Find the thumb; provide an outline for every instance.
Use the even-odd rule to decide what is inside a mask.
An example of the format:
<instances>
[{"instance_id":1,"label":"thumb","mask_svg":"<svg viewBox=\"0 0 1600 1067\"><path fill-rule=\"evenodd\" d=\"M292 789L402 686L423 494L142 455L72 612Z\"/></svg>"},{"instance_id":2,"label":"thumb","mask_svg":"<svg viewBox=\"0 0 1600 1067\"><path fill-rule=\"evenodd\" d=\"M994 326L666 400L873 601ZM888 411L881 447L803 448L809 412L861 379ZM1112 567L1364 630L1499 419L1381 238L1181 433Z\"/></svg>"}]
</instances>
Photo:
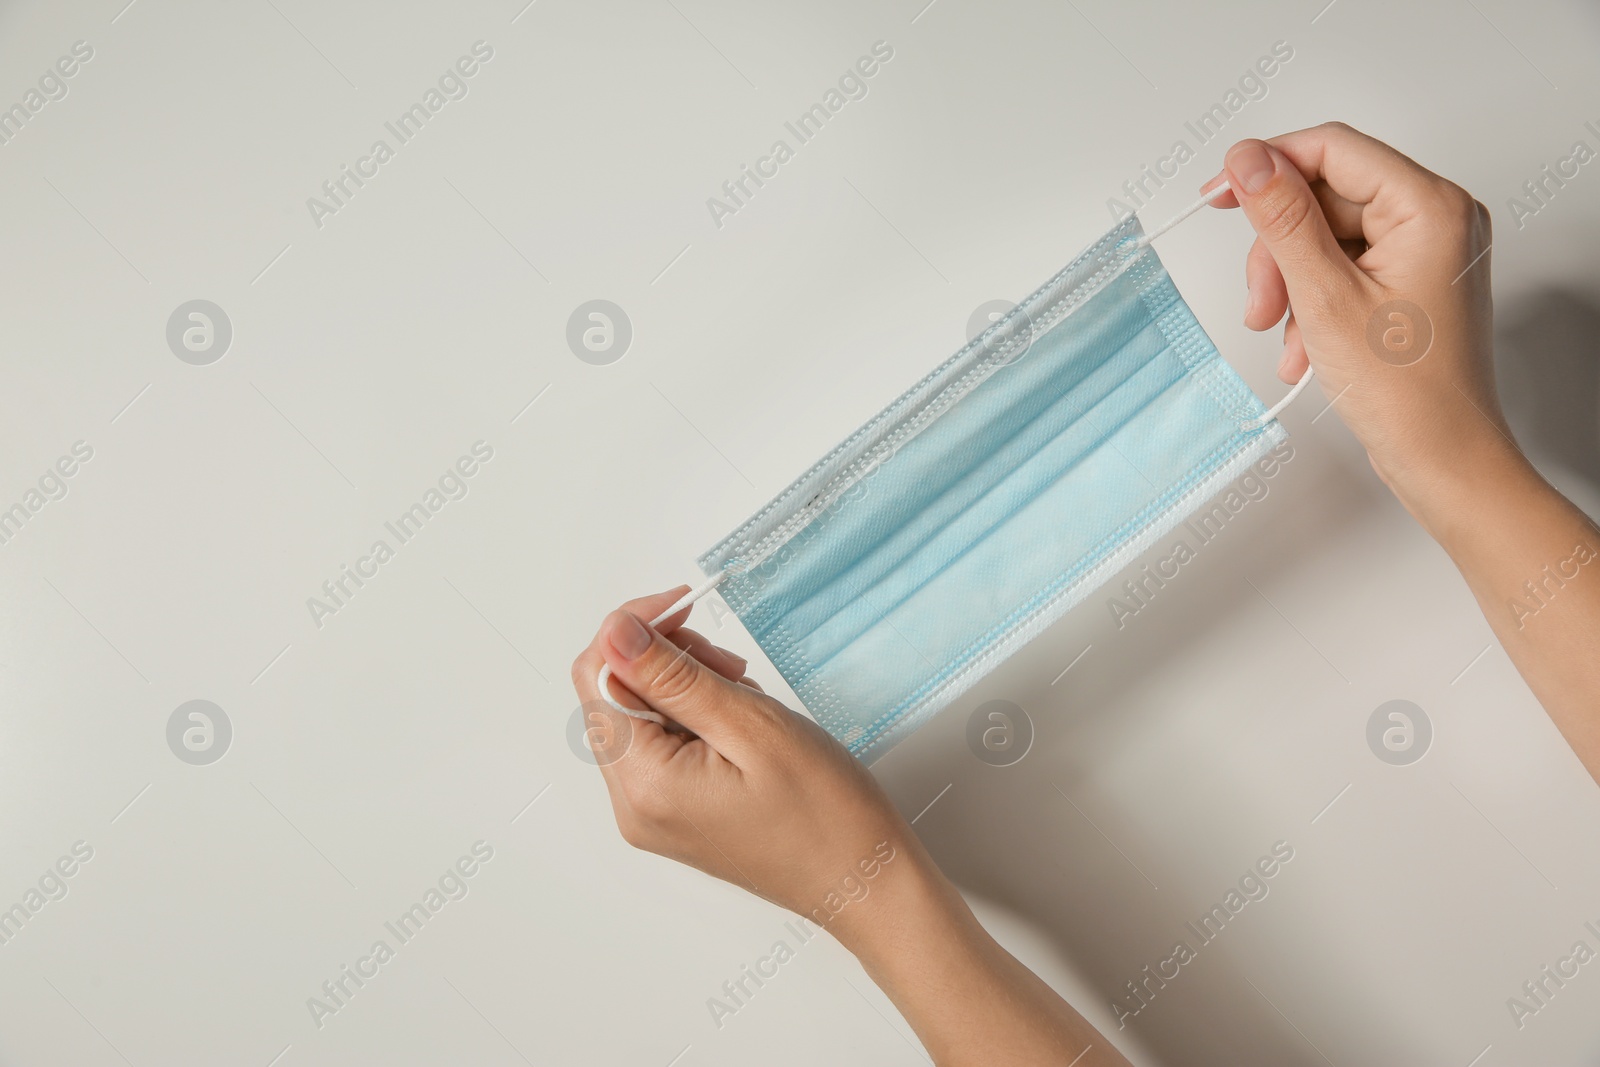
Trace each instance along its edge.
<instances>
[{"instance_id":1,"label":"thumb","mask_svg":"<svg viewBox=\"0 0 1600 1067\"><path fill-rule=\"evenodd\" d=\"M650 707L700 735L725 756L730 743L735 749L747 737L757 711L747 706L753 693L710 670L686 650L670 642L627 610L614 611L604 623L599 648L614 677Z\"/></svg>"},{"instance_id":2,"label":"thumb","mask_svg":"<svg viewBox=\"0 0 1600 1067\"><path fill-rule=\"evenodd\" d=\"M1233 194L1284 277L1290 304L1300 318L1314 317L1338 305L1339 298L1355 287L1359 271L1336 241L1318 201L1303 175L1282 152L1261 140L1244 140L1231 147L1224 162Z\"/></svg>"}]
</instances>

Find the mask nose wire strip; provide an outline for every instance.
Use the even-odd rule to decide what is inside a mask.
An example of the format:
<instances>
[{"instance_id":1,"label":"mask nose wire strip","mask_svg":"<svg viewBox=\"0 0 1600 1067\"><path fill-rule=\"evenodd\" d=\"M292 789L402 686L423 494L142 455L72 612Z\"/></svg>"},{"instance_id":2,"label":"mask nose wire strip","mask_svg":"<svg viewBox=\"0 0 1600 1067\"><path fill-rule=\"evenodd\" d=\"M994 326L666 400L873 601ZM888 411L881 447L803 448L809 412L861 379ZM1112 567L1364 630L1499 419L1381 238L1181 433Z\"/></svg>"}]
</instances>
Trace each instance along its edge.
<instances>
[{"instance_id":1,"label":"mask nose wire strip","mask_svg":"<svg viewBox=\"0 0 1600 1067\"><path fill-rule=\"evenodd\" d=\"M713 590L730 573L729 568L724 568L685 594L649 623L652 629L668 618L694 603ZM613 709L631 717L664 725L665 719L657 713L649 710L637 711L623 706L613 698L609 685L612 674L609 664L603 664L597 675L597 685L600 695Z\"/></svg>"},{"instance_id":2,"label":"mask nose wire strip","mask_svg":"<svg viewBox=\"0 0 1600 1067\"><path fill-rule=\"evenodd\" d=\"M1231 189L1230 182L1224 181L1191 204L1165 223L1148 232L1130 245L1131 250L1141 250ZM1308 365L1307 371L1283 398L1269 408L1262 416L1242 423L1241 428L1247 431L1260 429L1273 420L1298 397L1313 379L1315 370Z\"/></svg>"}]
</instances>

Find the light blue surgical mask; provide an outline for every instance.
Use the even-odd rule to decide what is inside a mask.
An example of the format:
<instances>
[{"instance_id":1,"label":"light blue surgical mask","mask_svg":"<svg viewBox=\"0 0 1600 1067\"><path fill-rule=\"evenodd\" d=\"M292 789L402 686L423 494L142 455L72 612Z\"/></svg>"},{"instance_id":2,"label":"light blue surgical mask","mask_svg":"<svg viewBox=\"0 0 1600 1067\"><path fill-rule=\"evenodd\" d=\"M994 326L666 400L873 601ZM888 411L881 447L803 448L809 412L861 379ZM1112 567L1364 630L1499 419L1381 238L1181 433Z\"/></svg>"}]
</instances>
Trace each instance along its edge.
<instances>
[{"instance_id":1,"label":"light blue surgical mask","mask_svg":"<svg viewBox=\"0 0 1600 1067\"><path fill-rule=\"evenodd\" d=\"M1278 422L1223 360L1179 294L1134 217L1114 227L1000 321L902 395L697 561L710 579L664 615L715 586L816 720L865 762L876 759L1092 592L1288 436Z\"/></svg>"}]
</instances>

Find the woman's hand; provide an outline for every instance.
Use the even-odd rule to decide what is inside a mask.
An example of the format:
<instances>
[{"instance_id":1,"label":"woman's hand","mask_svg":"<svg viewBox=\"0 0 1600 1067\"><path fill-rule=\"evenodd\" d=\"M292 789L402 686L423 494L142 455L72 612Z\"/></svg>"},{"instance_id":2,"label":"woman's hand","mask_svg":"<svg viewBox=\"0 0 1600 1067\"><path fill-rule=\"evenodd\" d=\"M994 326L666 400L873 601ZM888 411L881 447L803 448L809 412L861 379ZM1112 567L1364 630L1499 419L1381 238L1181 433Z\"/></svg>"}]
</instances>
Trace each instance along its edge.
<instances>
[{"instance_id":1,"label":"woman's hand","mask_svg":"<svg viewBox=\"0 0 1600 1067\"><path fill-rule=\"evenodd\" d=\"M1279 374L1296 381L1310 362L1336 410L1365 447L1375 469L1406 507L1454 559L1505 650L1593 777L1600 774L1600 528L1541 478L1516 445L1499 407L1493 379L1488 210L1461 189L1378 141L1337 123L1231 147L1225 163L1231 190L1216 203L1241 207L1259 236L1245 266L1250 288L1246 325L1264 331L1289 313Z\"/></svg>"},{"instance_id":2,"label":"woman's hand","mask_svg":"<svg viewBox=\"0 0 1600 1067\"><path fill-rule=\"evenodd\" d=\"M1298 381L1310 363L1334 408L1366 448L1375 470L1426 526L1462 471L1464 456L1496 460L1515 450L1500 409L1493 379L1489 255L1491 237L1489 211L1468 193L1388 146L1339 122L1263 140L1242 140L1227 152L1225 174L1232 188L1215 202L1222 207L1240 206L1259 235L1245 263L1249 294L1244 324L1257 331L1269 330L1288 315L1278 373L1285 382Z\"/></svg>"},{"instance_id":3,"label":"woman's hand","mask_svg":"<svg viewBox=\"0 0 1600 1067\"><path fill-rule=\"evenodd\" d=\"M939 1064L996 1067L1078 1062L1103 1067L1127 1062L1062 999L989 937L870 773L821 728L762 693L744 674L745 662L685 627L687 608L653 628L642 622L667 609L685 590L681 588L631 602L610 615L571 669L620 829L626 841L750 889L834 934L894 1002ZM666 726L621 715L600 699L595 680L602 663L610 665L621 702L666 716Z\"/></svg>"},{"instance_id":4,"label":"woman's hand","mask_svg":"<svg viewBox=\"0 0 1600 1067\"><path fill-rule=\"evenodd\" d=\"M669 607L685 590L681 588L634 601L608 616L592 643L573 663L572 676L594 735L610 741L598 754L622 836L635 846L699 868L824 925L836 920L842 934L870 909L864 898L911 867L931 865L907 823L869 772L816 723L787 709L744 677L744 661L683 626L688 607L653 630L643 622ZM618 714L603 701L594 685L602 662L611 665L615 698L658 711L678 729Z\"/></svg>"}]
</instances>

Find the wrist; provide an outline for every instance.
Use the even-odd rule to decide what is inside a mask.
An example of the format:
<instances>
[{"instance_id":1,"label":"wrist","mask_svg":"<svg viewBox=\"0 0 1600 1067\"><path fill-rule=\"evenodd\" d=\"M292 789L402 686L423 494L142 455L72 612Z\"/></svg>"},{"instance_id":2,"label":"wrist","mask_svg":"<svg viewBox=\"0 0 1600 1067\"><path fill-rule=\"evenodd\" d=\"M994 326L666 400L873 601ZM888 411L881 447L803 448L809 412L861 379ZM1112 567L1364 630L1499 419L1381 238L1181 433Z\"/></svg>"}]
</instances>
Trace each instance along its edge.
<instances>
[{"instance_id":1,"label":"wrist","mask_svg":"<svg viewBox=\"0 0 1600 1067\"><path fill-rule=\"evenodd\" d=\"M1374 457L1374 467L1396 496L1429 535L1454 557L1465 534L1482 527L1486 509L1503 509L1507 502L1548 487L1511 439L1494 427L1486 424L1474 434L1457 436L1448 452L1427 463L1401 466L1381 464Z\"/></svg>"},{"instance_id":2,"label":"wrist","mask_svg":"<svg viewBox=\"0 0 1600 1067\"><path fill-rule=\"evenodd\" d=\"M867 894L844 907L823 927L871 970L876 961L890 962L907 943L958 934L965 922L977 923L963 899L913 835L894 842L894 858L881 866L879 876L869 884Z\"/></svg>"}]
</instances>

